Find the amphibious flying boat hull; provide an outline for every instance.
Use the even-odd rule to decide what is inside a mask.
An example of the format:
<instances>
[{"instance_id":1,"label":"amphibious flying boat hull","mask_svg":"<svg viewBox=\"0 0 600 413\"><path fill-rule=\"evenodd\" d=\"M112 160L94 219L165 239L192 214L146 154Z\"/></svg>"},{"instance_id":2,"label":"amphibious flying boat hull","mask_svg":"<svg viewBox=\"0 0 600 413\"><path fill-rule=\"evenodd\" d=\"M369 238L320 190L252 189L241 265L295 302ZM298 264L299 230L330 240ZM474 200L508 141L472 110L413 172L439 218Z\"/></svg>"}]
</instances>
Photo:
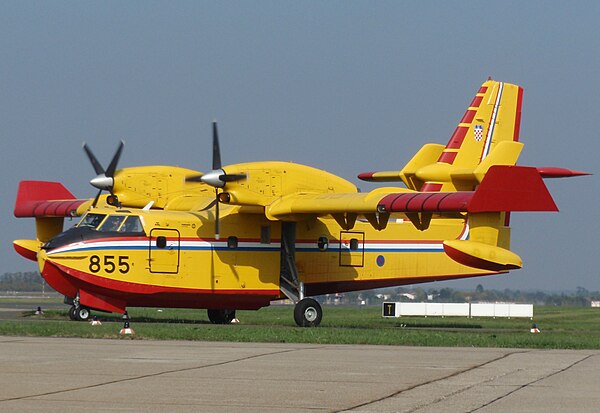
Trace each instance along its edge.
<instances>
[{"instance_id":1,"label":"amphibious flying boat hull","mask_svg":"<svg viewBox=\"0 0 600 413\"><path fill-rule=\"evenodd\" d=\"M271 301L279 297L279 290L220 290L181 288L143 284L114 280L80 271L58 262L59 260L49 259L45 251L41 250L38 254L38 260L41 274L51 287L67 297L75 297L79 294L80 304L87 307L103 311L122 313L129 307L202 308L222 309L234 308L248 310L255 310L269 305Z\"/></svg>"}]
</instances>

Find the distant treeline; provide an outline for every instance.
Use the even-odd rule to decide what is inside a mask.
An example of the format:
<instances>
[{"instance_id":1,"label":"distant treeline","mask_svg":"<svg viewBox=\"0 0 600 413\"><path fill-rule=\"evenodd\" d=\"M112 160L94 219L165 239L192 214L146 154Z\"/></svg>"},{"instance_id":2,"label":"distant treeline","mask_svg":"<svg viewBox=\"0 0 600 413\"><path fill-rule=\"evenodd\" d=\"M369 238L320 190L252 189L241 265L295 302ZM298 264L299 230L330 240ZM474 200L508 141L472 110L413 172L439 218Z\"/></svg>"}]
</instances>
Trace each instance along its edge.
<instances>
[{"instance_id":1,"label":"distant treeline","mask_svg":"<svg viewBox=\"0 0 600 413\"><path fill-rule=\"evenodd\" d=\"M433 289L397 287L383 290L365 291L348 293L343 295L342 301L349 304L360 303L364 301L371 305L380 303L384 301L409 302L453 302L457 303L468 302L498 302L527 303L536 305L589 307L592 301L600 301L600 291L591 292L582 287L576 287L575 292L550 293L538 291L534 292L507 289L503 290L485 290L482 285L478 285L474 291L459 291L451 288Z\"/></svg>"},{"instance_id":2,"label":"distant treeline","mask_svg":"<svg viewBox=\"0 0 600 413\"><path fill-rule=\"evenodd\" d=\"M589 307L592 301L600 301L600 291L591 292L582 287L577 287L575 292L562 293L530 292L509 289L501 290L486 290L479 284L474 291L459 291L451 288L433 289L397 287L380 290L363 291L319 297L320 301L353 304L367 303L371 305L378 304L384 301L443 302L504 302L527 303L538 305L563 306L574 306ZM0 292L39 292L52 290L45 282L38 272L19 272L0 275Z\"/></svg>"},{"instance_id":3,"label":"distant treeline","mask_svg":"<svg viewBox=\"0 0 600 413\"><path fill-rule=\"evenodd\" d=\"M43 285L45 282L38 272L18 272L16 273L5 273L0 276L0 292L41 292L43 289L50 290L47 284Z\"/></svg>"}]
</instances>

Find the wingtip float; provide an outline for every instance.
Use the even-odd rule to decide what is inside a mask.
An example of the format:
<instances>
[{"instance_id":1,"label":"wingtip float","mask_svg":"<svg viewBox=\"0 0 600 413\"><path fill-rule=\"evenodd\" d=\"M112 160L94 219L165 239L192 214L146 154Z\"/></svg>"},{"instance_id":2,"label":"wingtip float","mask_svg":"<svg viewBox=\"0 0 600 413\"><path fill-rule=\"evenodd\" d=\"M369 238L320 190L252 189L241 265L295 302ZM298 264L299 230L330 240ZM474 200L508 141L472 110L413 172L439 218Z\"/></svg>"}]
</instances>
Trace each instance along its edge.
<instances>
[{"instance_id":1,"label":"wingtip float","mask_svg":"<svg viewBox=\"0 0 600 413\"><path fill-rule=\"evenodd\" d=\"M77 199L59 183L25 181L19 186L14 216L36 218L36 239L14 241L15 250L25 258L37 261L44 279L72 304L70 314L74 320L89 317L89 309L121 313L134 306L204 308L213 323L227 323L234 319L236 309L258 309L286 296L295 302L294 319L299 326L317 326L323 317L320 304L310 296L494 274L522 267L521 257L510 250L510 213L514 211L557 211L542 178L581 176L587 173L561 168L515 166L523 145L519 140L523 89L516 85L489 80L480 87L446 145L425 144L401 170L361 173L359 179L378 182L403 182L406 187L380 188L361 194L352 183L322 170L286 162L255 162L222 166L216 121L213 125L213 169L207 173L177 167L151 166L117 169L121 144L106 171L87 146L83 146L97 176L105 177L95 198ZM82 216L74 227L63 231L64 217Z\"/></svg>"}]
</instances>

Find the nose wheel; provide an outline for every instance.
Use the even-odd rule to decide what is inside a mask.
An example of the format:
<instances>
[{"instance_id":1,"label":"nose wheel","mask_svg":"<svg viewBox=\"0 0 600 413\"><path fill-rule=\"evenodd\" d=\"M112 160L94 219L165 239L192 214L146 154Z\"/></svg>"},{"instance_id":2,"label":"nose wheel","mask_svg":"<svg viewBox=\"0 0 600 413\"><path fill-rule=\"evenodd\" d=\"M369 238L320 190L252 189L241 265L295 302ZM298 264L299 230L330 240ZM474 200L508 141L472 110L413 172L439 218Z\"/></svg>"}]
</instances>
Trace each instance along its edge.
<instances>
[{"instance_id":1,"label":"nose wheel","mask_svg":"<svg viewBox=\"0 0 600 413\"><path fill-rule=\"evenodd\" d=\"M315 327L319 325L322 319L322 309L319 303L315 300L311 298L304 298L296 304L294 311L294 318L297 325L301 327Z\"/></svg>"},{"instance_id":2,"label":"nose wheel","mask_svg":"<svg viewBox=\"0 0 600 413\"><path fill-rule=\"evenodd\" d=\"M69 310L69 318L74 321L85 321L89 320L90 316L90 311L88 308L80 306L72 306Z\"/></svg>"}]
</instances>

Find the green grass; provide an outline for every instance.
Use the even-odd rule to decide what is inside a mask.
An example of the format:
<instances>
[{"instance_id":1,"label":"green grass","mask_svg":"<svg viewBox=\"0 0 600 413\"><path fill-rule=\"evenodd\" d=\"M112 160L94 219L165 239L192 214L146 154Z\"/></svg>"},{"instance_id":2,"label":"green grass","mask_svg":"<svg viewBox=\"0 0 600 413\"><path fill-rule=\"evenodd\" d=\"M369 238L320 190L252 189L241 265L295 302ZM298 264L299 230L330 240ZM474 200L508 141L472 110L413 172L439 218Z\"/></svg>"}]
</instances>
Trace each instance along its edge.
<instances>
[{"instance_id":1,"label":"green grass","mask_svg":"<svg viewBox=\"0 0 600 413\"><path fill-rule=\"evenodd\" d=\"M535 321L542 334L529 333L532 321L528 319L433 317L407 317L388 319L381 318L381 307L347 307L325 306L322 325L317 328L300 328L295 326L292 306L274 306L255 311L238 311L237 316L242 323L235 325L211 325L204 310L158 309L133 308L129 310L131 325L135 332L133 336L119 336L119 330L124 326L120 316L94 312L102 322L103 326L93 327L89 323L68 321L66 305L63 310L47 310L43 316L36 316L30 311L17 321L0 321L0 335L39 336L102 338L215 341L338 344L407 345L416 346L458 346L565 349L600 349L600 309L552 307L534 307Z\"/></svg>"}]
</instances>

